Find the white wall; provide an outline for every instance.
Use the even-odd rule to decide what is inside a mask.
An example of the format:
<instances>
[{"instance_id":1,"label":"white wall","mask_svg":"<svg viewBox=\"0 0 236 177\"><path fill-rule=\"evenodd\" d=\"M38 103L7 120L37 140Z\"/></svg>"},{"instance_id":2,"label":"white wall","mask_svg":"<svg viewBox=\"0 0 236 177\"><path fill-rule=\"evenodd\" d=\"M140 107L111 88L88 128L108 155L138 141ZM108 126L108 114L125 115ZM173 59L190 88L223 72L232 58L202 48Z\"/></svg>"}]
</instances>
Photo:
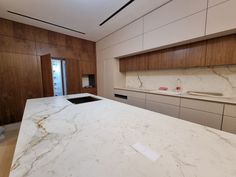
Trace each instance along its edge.
<instances>
[{"instance_id":1,"label":"white wall","mask_svg":"<svg viewBox=\"0 0 236 177\"><path fill-rule=\"evenodd\" d=\"M174 0L162 7L161 7L117 31L96 43L97 59L97 64L98 94L110 98L113 93L113 87L124 87L126 80L125 74L119 73L119 64L117 59L114 58L124 56L165 47L189 42L204 39L208 37L223 32L227 32L236 29L236 20L235 22L236 12L235 10L236 6L235 0L178 0Z\"/></svg>"}]
</instances>

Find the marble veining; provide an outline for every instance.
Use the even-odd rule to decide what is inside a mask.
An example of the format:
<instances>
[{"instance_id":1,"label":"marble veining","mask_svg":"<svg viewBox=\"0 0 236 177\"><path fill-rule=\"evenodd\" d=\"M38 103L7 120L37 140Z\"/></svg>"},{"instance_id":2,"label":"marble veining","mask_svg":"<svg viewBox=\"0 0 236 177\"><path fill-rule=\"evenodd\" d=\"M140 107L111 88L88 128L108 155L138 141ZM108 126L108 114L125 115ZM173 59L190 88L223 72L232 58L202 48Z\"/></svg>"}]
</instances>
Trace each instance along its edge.
<instances>
[{"instance_id":1,"label":"marble veining","mask_svg":"<svg viewBox=\"0 0 236 177\"><path fill-rule=\"evenodd\" d=\"M65 99L82 96L86 96L89 94L79 94L75 95L34 99L28 100L26 106L22 122L10 173L10 177L102 177L157 177L155 176L167 177L236 177L236 135L224 132L210 128L150 111L103 98L99 101L75 105ZM131 146L138 142L149 147L158 154L160 154L159 159L153 162L134 150Z\"/></svg>"},{"instance_id":2,"label":"marble veining","mask_svg":"<svg viewBox=\"0 0 236 177\"><path fill-rule=\"evenodd\" d=\"M182 91L185 92L190 90L192 91L219 92L224 94L224 96L231 97L236 97L236 65L232 65L230 66L223 66L207 68L193 68L189 69L169 70L152 71L140 72L126 72L126 86L124 87L131 88L140 88L140 84L143 89L150 89L157 90L160 86L165 86L169 88L169 90L174 90L176 87L178 77L181 81Z\"/></svg>"}]
</instances>

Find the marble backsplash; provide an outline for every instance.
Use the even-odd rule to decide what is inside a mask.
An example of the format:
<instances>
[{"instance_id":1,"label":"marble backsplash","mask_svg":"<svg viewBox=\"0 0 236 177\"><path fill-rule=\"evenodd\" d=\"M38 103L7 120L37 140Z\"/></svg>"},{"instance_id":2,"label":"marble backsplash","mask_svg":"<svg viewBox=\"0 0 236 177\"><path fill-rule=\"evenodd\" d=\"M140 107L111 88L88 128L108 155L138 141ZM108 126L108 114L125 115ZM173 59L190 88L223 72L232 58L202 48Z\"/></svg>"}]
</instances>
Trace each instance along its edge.
<instances>
[{"instance_id":1,"label":"marble backsplash","mask_svg":"<svg viewBox=\"0 0 236 177\"><path fill-rule=\"evenodd\" d=\"M144 89L157 90L158 88L163 86L168 88L169 91L175 90L177 84L177 80L180 79L181 83L182 92L191 91L215 92L224 93L224 96L236 97L236 65L229 66L221 66L209 68L205 67L203 68L192 68L188 69L168 70L152 71L136 72L126 72L126 87L133 88L140 88Z\"/></svg>"}]
</instances>

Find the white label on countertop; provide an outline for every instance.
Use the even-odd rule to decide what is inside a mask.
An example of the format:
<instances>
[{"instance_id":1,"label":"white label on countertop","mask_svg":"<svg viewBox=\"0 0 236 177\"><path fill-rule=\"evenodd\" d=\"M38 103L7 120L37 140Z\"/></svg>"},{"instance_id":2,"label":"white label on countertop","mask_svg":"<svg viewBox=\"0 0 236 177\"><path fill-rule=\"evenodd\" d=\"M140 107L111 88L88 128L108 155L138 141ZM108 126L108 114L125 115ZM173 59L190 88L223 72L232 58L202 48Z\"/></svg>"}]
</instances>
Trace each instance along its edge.
<instances>
[{"instance_id":1,"label":"white label on countertop","mask_svg":"<svg viewBox=\"0 0 236 177\"><path fill-rule=\"evenodd\" d=\"M150 160L154 162L155 161L160 157L160 155L156 153L148 147L145 146L145 145L138 143L135 144L131 146L135 149L135 150L143 155Z\"/></svg>"}]
</instances>

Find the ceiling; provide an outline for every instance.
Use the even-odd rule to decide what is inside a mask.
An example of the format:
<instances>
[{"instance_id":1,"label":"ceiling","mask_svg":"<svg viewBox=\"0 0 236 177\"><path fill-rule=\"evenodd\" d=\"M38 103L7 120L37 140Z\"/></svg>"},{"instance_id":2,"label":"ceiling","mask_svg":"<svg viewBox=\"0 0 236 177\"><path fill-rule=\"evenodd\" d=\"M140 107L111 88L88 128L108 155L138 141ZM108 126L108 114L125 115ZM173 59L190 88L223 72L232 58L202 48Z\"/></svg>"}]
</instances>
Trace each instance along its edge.
<instances>
[{"instance_id":1,"label":"ceiling","mask_svg":"<svg viewBox=\"0 0 236 177\"><path fill-rule=\"evenodd\" d=\"M116 11L126 4L130 0L0 0L0 17L35 26L54 31L77 37L94 41L101 39L147 13L165 3L170 0L136 0L128 6L106 23L101 26L98 25L110 16ZM75 30L80 31L86 34L82 34L65 29L24 17L9 13L8 11L12 11L21 14L52 23L61 26Z\"/></svg>"}]
</instances>

